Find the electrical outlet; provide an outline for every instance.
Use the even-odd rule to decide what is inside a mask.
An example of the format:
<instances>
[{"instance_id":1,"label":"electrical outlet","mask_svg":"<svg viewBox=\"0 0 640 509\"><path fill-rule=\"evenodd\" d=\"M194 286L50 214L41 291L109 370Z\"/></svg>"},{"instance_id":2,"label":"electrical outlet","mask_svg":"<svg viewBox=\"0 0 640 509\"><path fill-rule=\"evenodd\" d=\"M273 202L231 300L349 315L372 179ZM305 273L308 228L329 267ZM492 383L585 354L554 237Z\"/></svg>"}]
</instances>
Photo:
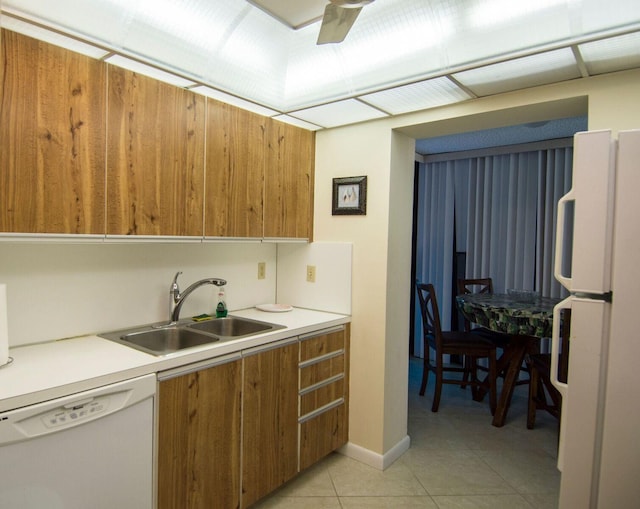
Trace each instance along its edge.
<instances>
[{"instance_id":1,"label":"electrical outlet","mask_svg":"<svg viewBox=\"0 0 640 509\"><path fill-rule=\"evenodd\" d=\"M265 279L266 277L266 262L258 262L258 267L257 278L260 279Z\"/></svg>"},{"instance_id":2,"label":"electrical outlet","mask_svg":"<svg viewBox=\"0 0 640 509\"><path fill-rule=\"evenodd\" d=\"M307 282L315 282L316 280L316 267L312 265L307 265L306 274L306 278Z\"/></svg>"}]
</instances>

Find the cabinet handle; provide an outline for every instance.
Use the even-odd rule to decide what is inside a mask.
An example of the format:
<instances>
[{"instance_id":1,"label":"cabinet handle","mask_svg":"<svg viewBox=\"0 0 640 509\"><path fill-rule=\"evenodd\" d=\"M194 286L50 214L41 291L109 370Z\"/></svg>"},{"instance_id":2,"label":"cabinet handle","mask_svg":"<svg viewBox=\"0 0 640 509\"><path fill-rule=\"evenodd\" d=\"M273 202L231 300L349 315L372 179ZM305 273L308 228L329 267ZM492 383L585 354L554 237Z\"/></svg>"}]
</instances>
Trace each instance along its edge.
<instances>
[{"instance_id":1,"label":"cabinet handle","mask_svg":"<svg viewBox=\"0 0 640 509\"><path fill-rule=\"evenodd\" d=\"M328 411L338 407L343 404L345 400L342 397L321 407L298 418L299 425L318 416Z\"/></svg>"},{"instance_id":2,"label":"cabinet handle","mask_svg":"<svg viewBox=\"0 0 640 509\"><path fill-rule=\"evenodd\" d=\"M241 355L239 351L238 353L231 354L209 359L184 366L179 367L158 373L157 377L158 381L163 381L180 376L223 364L241 359Z\"/></svg>"},{"instance_id":3,"label":"cabinet handle","mask_svg":"<svg viewBox=\"0 0 640 509\"><path fill-rule=\"evenodd\" d=\"M299 395L302 396L312 392L318 389L332 384L333 383L345 378L344 372L331 377L316 383L305 388L299 391Z\"/></svg>"},{"instance_id":4,"label":"cabinet handle","mask_svg":"<svg viewBox=\"0 0 640 509\"><path fill-rule=\"evenodd\" d=\"M329 334L336 332L345 331L345 325L339 325L333 327L300 335L299 338L302 341Z\"/></svg>"},{"instance_id":5,"label":"cabinet handle","mask_svg":"<svg viewBox=\"0 0 640 509\"><path fill-rule=\"evenodd\" d=\"M299 363L299 368L302 369L315 364L337 357L344 355L345 352L344 349L339 349L317 357L303 361Z\"/></svg>"}]
</instances>

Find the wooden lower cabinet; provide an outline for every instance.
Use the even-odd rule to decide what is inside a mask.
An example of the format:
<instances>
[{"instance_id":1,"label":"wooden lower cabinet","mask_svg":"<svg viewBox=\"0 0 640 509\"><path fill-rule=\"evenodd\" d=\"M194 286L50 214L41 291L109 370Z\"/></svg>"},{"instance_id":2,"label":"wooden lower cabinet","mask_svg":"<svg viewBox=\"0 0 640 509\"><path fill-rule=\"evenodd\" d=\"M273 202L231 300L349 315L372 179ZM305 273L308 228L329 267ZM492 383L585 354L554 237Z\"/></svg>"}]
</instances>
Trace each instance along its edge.
<instances>
[{"instance_id":1,"label":"wooden lower cabinet","mask_svg":"<svg viewBox=\"0 0 640 509\"><path fill-rule=\"evenodd\" d=\"M348 438L348 357L349 325L298 338L286 339L273 345L264 346L160 374L158 393L158 509L246 509L346 442Z\"/></svg>"},{"instance_id":2,"label":"wooden lower cabinet","mask_svg":"<svg viewBox=\"0 0 640 509\"><path fill-rule=\"evenodd\" d=\"M158 445L158 509L187 509L191 508L214 509L232 509L240 507L240 452L242 361L238 359L186 374L160 381L158 399L159 412Z\"/></svg>"},{"instance_id":3,"label":"wooden lower cabinet","mask_svg":"<svg viewBox=\"0 0 640 509\"><path fill-rule=\"evenodd\" d=\"M298 341L286 345L266 350L259 350L255 354L244 356L243 413L242 493L241 506L245 509L295 476L298 471L297 461L298 457L297 423L298 409Z\"/></svg>"},{"instance_id":4,"label":"wooden lower cabinet","mask_svg":"<svg viewBox=\"0 0 640 509\"><path fill-rule=\"evenodd\" d=\"M346 443L348 439L348 398L349 330L348 325L343 327L301 337L300 341L299 416L300 436L299 469L304 470Z\"/></svg>"}]
</instances>

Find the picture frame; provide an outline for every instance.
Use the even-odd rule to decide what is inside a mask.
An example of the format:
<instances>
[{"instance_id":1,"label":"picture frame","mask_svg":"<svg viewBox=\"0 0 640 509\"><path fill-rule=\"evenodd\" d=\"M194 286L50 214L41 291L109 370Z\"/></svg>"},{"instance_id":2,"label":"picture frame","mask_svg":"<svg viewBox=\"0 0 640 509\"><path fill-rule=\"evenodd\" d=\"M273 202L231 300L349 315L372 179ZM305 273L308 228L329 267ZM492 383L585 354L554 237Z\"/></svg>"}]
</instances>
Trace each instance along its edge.
<instances>
[{"instance_id":1,"label":"picture frame","mask_svg":"<svg viewBox=\"0 0 640 509\"><path fill-rule=\"evenodd\" d=\"M351 177L333 178L333 188L332 215L366 215L367 195L367 176L359 176L355 177Z\"/></svg>"}]
</instances>

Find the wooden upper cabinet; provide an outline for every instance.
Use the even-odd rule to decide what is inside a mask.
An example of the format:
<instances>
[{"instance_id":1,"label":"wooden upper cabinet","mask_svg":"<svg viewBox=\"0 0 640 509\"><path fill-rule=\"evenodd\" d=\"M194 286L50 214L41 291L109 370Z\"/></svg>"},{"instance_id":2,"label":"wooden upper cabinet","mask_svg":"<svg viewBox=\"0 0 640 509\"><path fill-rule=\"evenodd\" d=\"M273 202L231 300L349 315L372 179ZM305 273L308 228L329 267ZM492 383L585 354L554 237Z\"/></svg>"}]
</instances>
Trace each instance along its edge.
<instances>
[{"instance_id":1,"label":"wooden upper cabinet","mask_svg":"<svg viewBox=\"0 0 640 509\"><path fill-rule=\"evenodd\" d=\"M255 237L259 238L263 236L263 212L264 168L266 141L266 126L267 118L208 98L207 111L205 221L205 235L220 237Z\"/></svg>"},{"instance_id":2,"label":"wooden upper cabinet","mask_svg":"<svg viewBox=\"0 0 640 509\"><path fill-rule=\"evenodd\" d=\"M0 232L44 233L104 234L104 204L105 64L85 56L2 29L0 81L2 88L0 101Z\"/></svg>"},{"instance_id":3,"label":"wooden upper cabinet","mask_svg":"<svg viewBox=\"0 0 640 509\"><path fill-rule=\"evenodd\" d=\"M122 235L150 235L203 236L203 230L205 100L203 96L112 65L108 65L107 160L107 234Z\"/></svg>"},{"instance_id":4,"label":"wooden upper cabinet","mask_svg":"<svg viewBox=\"0 0 640 509\"><path fill-rule=\"evenodd\" d=\"M315 133L292 125L268 119L268 147L266 156L265 179L264 237L312 239L314 162L315 154Z\"/></svg>"}]
</instances>

